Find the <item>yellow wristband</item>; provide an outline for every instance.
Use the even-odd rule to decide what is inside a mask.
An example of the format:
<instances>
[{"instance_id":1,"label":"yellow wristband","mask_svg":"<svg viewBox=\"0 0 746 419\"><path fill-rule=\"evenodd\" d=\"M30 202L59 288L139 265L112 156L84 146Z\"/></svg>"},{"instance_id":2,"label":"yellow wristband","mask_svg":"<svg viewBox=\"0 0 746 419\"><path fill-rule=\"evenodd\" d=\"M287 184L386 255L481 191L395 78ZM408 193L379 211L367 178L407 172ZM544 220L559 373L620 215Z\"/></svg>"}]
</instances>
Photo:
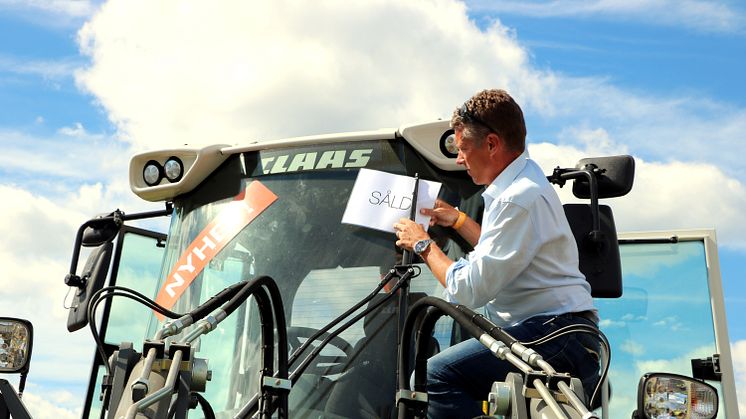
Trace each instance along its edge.
<instances>
[{"instance_id":1,"label":"yellow wristband","mask_svg":"<svg viewBox=\"0 0 746 419\"><path fill-rule=\"evenodd\" d=\"M467 218L466 214L463 212L459 211L459 215L456 221L452 226L452 228L457 230L458 229L464 224Z\"/></svg>"}]
</instances>

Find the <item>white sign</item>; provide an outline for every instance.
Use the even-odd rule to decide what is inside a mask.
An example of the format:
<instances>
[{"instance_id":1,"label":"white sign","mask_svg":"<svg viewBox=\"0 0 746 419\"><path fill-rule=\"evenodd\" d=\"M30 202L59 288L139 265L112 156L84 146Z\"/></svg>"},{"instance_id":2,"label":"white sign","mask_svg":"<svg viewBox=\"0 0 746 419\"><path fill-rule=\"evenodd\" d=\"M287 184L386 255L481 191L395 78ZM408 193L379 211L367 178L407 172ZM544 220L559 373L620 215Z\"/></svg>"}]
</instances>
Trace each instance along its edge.
<instances>
[{"instance_id":1,"label":"white sign","mask_svg":"<svg viewBox=\"0 0 746 419\"><path fill-rule=\"evenodd\" d=\"M357 225L394 233L393 225L401 218L409 218L410 216L415 178L362 168L359 173L352 191L344 214L342 219L342 223ZM419 214L419 208L433 208L441 185L437 182L419 179L416 222L427 227L430 217Z\"/></svg>"}]
</instances>

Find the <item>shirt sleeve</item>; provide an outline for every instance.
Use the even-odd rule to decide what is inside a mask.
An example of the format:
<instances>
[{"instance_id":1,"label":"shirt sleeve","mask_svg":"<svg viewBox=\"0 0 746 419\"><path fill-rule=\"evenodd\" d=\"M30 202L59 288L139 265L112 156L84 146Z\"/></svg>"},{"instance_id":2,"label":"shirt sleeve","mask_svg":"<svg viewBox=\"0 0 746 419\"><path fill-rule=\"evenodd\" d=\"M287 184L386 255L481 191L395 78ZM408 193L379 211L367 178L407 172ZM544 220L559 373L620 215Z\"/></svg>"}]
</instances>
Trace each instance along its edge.
<instances>
[{"instance_id":1,"label":"shirt sleeve","mask_svg":"<svg viewBox=\"0 0 746 419\"><path fill-rule=\"evenodd\" d=\"M447 300L475 308L481 307L494 298L505 286L516 278L529 265L536 254L539 244L535 227L527 210L521 206L508 202L496 202L497 207L487 214L482 226L482 232L478 243L473 251L450 266L446 273L446 290Z\"/></svg>"}]
</instances>

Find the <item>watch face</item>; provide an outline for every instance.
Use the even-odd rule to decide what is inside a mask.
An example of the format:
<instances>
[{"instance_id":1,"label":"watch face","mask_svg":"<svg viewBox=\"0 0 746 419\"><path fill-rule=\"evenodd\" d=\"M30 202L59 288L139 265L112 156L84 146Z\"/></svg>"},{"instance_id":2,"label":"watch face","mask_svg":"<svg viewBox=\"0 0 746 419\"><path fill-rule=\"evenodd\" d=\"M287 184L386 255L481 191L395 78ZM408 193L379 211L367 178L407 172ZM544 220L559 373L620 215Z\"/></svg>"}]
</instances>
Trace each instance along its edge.
<instances>
[{"instance_id":1,"label":"watch face","mask_svg":"<svg viewBox=\"0 0 746 419\"><path fill-rule=\"evenodd\" d=\"M432 241L433 240L421 240L417 242L416 242L414 247L414 251L417 255L418 254L422 253Z\"/></svg>"}]
</instances>

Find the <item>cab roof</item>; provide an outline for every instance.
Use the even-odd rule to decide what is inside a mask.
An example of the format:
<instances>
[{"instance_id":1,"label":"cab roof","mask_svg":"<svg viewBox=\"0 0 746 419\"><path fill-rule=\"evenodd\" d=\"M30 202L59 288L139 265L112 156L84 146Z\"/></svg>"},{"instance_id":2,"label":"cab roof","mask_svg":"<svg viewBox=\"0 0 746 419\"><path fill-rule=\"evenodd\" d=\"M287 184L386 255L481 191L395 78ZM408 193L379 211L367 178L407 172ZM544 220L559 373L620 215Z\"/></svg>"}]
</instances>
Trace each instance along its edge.
<instances>
[{"instance_id":1,"label":"cab roof","mask_svg":"<svg viewBox=\"0 0 746 419\"><path fill-rule=\"evenodd\" d=\"M254 151L296 147L320 144L328 144L374 140L394 140L399 139L407 142L428 161L440 169L450 171L463 170L456 162L456 158L453 131L450 127L448 121L440 120L429 122L403 125L399 128L387 128L369 131L328 134L267 140L255 140L245 144L232 145L220 144L203 147L192 147L186 146L145 152L134 155L130 161L129 174L130 187L135 194L148 201L165 201L190 191L198 185L231 155ZM174 179L169 180L164 169L168 161L178 161L182 166L182 174ZM151 165L151 180L158 179L149 184L144 178L145 168Z\"/></svg>"}]
</instances>

